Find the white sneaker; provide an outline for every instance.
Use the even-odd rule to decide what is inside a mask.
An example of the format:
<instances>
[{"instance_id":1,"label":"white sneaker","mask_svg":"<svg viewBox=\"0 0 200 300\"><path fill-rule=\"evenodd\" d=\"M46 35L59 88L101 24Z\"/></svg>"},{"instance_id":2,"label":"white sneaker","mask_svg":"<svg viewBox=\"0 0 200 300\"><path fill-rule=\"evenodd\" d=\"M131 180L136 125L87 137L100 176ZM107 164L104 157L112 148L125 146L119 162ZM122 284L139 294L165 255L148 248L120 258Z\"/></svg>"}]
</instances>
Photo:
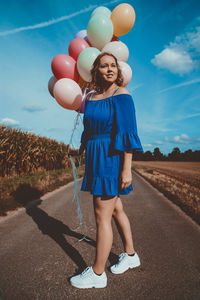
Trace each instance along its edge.
<instances>
[{"instance_id":1,"label":"white sneaker","mask_svg":"<svg viewBox=\"0 0 200 300\"><path fill-rule=\"evenodd\" d=\"M103 288L107 286L107 277L105 272L104 272L99 276L94 273L92 266L91 266L89 267L88 267L80 274L72 277L70 280L71 285L78 288Z\"/></svg>"},{"instance_id":2,"label":"white sneaker","mask_svg":"<svg viewBox=\"0 0 200 300\"><path fill-rule=\"evenodd\" d=\"M140 260L138 255L136 252L134 256L130 256L126 253L122 253L119 255L119 259L118 263L110 267L111 272L115 274L121 274L128 270L130 267L131 269L140 266Z\"/></svg>"}]
</instances>

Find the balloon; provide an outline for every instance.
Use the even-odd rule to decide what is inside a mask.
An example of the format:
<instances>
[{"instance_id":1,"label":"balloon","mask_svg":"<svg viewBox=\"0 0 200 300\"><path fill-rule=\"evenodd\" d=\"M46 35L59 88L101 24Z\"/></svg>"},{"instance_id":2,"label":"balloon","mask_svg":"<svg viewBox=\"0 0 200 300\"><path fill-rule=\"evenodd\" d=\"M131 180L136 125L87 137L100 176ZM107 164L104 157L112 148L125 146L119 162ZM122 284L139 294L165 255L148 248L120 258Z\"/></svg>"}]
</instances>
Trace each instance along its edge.
<instances>
[{"instance_id":1,"label":"balloon","mask_svg":"<svg viewBox=\"0 0 200 300\"><path fill-rule=\"evenodd\" d=\"M50 93L52 97L54 97L53 93L53 89L55 84L57 81L57 80L53 75L49 80L48 84L48 88L49 92Z\"/></svg>"},{"instance_id":2,"label":"balloon","mask_svg":"<svg viewBox=\"0 0 200 300\"><path fill-rule=\"evenodd\" d=\"M106 16L110 18L111 14L111 11L107 8L103 6L99 6L101 7L97 7L93 12L91 16L92 17L97 14L101 14Z\"/></svg>"},{"instance_id":3,"label":"balloon","mask_svg":"<svg viewBox=\"0 0 200 300\"><path fill-rule=\"evenodd\" d=\"M90 20L87 27L87 33L88 39L91 45L101 50L107 43L111 41L113 34L113 26L111 21L110 18L101 14L95 14Z\"/></svg>"},{"instance_id":4,"label":"balloon","mask_svg":"<svg viewBox=\"0 0 200 300\"><path fill-rule=\"evenodd\" d=\"M123 80L123 86L126 86L130 81L132 77L132 70L130 66L126 63L122 61L118 61L118 63L122 72Z\"/></svg>"},{"instance_id":5,"label":"balloon","mask_svg":"<svg viewBox=\"0 0 200 300\"><path fill-rule=\"evenodd\" d=\"M121 3L123 4L119 4L112 12L110 17L112 21L114 30L114 35L119 36L123 35L129 32L132 28L135 22L135 12L132 6L126 3Z\"/></svg>"},{"instance_id":6,"label":"balloon","mask_svg":"<svg viewBox=\"0 0 200 300\"><path fill-rule=\"evenodd\" d=\"M79 86L74 80L67 78L63 78L59 80L58 80L55 84L53 92L55 98L58 103L59 104L64 108L72 110L75 110L79 108L82 102L82 92Z\"/></svg>"},{"instance_id":7,"label":"balloon","mask_svg":"<svg viewBox=\"0 0 200 300\"><path fill-rule=\"evenodd\" d=\"M72 40L70 44L68 49L69 53L69 55L75 59L76 60L77 60L80 53L85 49L89 47L90 47L86 40L85 40L82 38L76 38Z\"/></svg>"},{"instance_id":8,"label":"balloon","mask_svg":"<svg viewBox=\"0 0 200 300\"><path fill-rule=\"evenodd\" d=\"M75 38L82 38L86 40L87 42L88 39L87 34L87 30L83 30L79 31L76 35Z\"/></svg>"},{"instance_id":9,"label":"balloon","mask_svg":"<svg viewBox=\"0 0 200 300\"><path fill-rule=\"evenodd\" d=\"M112 54L116 57L118 61L122 61L126 62L128 59L129 55L129 51L127 46L123 43L119 41L113 41L115 42L111 42L107 44L106 44L102 50L102 52L107 52Z\"/></svg>"},{"instance_id":10,"label":"balloon","mask_svg":"<svg viewBox=\"0 0 200 300\"><path fill-rule=\"evenodd\" d=\"M115 41L119 41L121 40L117 37L113 35L111 42Z\"/></svg>"},{"instance_id":11,"label":"balloon","mask_svg":"<svg viewBox=\"0 0 200 300\"><path fill-rule=\"evenodd\" d=\"M92 78L90 72L93 66L93 64L98 55L101 53L98 49L93 47L89 47L89 48L84 49L81 53L78 58L77 65L78 71L80 75L85 81L90 82Z\"/></svg>"},{"instance_id":12,"label":"balloon","mask_svg":"<svg viewBox=\"0 0 200 300\"><path fill-rule=\"evenodd\" d=\"M76 66L76 62L71 56L64 54L59 54L53 58L51 65L52 71L54 75L57 79L65 78L69 78L78 82L79 76Z\"/></svg>"}]
</instances>

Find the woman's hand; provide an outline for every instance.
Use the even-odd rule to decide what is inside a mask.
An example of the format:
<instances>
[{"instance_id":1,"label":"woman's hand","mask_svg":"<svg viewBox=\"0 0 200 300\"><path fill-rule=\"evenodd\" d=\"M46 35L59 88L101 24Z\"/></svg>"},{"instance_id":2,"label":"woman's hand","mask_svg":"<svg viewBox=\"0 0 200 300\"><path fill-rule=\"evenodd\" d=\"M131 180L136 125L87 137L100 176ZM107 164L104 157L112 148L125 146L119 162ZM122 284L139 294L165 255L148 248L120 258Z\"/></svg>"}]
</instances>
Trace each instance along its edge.
<instances>
[{"instance_id":1,"label":"woman's hand","mask_svg":"<svg viewBox=\"0 0 200 300\"><path fill-rule=\"evenodd\" d=\"M126 169L122 171L121 176L121 188L124 189L126 188L131 184L132 180L132 176L131 169Z\"/></svg>"},{"instance_id":2,"label":"woman's hand","mask_svg":"<svg viewBox=\"0 0 200 300\"><path fill-rule=\"evenodd\" d=\"M68 153L68 156L79 156L80 155L79 150L80 149L70 149Z\"/></svg>"},{"instance_id":3,"label":"woman's hand","mask_svg":"<svg viewBox=\"0 0 200 300\"><path fill-rule=\"evenodd\" d=\"M70 149L68 153L68 156L79 156L83 154L84 150L84 145L83 147L82 143L79 149Z\"/></svg>"}]
</instances>

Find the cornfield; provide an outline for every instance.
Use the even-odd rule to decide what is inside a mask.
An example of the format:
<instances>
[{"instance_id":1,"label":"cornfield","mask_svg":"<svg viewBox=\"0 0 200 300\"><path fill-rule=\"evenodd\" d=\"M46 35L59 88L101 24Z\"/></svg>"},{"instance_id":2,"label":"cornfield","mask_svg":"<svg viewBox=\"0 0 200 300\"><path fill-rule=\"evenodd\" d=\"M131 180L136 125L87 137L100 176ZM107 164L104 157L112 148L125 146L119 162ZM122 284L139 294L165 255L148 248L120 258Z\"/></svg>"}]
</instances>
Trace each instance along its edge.
<instances>
[{"instance_id":1,"label":"cornfield","mask_svg":"<svg viewBox=\"0 0 200 300\"><path fill-rule=\"evenodd\" d=\"M24 132L18 129L13 129L9 127L0 126L0 177L13 176L33 173L37 171L44 170L52 170L65 168L70 166L70 160L67 155L67 153L69 146L64 144L48 138L35 135L35 134Z\"/></svg>"}]
</instances>

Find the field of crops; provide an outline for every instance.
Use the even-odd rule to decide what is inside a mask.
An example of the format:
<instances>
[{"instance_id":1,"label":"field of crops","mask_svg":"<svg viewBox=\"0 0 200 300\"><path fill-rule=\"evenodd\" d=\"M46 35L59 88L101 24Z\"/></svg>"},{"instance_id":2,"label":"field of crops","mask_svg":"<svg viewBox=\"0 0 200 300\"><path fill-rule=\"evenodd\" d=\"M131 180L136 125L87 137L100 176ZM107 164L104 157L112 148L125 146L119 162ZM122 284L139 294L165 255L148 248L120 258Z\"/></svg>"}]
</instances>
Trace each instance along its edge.
<instances>
[{"instance_id":1,"label":"field of crops","mask_svg":"<svg viewBox=\"0 0 200 300\"><path fill-rule=\"evenodd\" d=\"M65 145L64 143L58 143L57 141L44 137L3 126L0 126L0 216L5 215L9 211L25 205L34 199L65 184L73 179L71 161L67 154L69 145ZM78 166L80 158L74 158L73 160L76 166ZM79 173L80 177L83 172L83 166ZM84 157L82 157L82 165L84 162Z\"/></svg>"},{"instance_id":2,"label":"field of crops","mask_svg":"<svg viewBox=\"0 0 200 300\"><path fill-rule=\"evenodd\" d=\"M154 186L169 198L177 204L188 214L200 224L200 162L172 162L150 161L134 161L132 164L134 169Z\"/></svg>"}]
</instances>

